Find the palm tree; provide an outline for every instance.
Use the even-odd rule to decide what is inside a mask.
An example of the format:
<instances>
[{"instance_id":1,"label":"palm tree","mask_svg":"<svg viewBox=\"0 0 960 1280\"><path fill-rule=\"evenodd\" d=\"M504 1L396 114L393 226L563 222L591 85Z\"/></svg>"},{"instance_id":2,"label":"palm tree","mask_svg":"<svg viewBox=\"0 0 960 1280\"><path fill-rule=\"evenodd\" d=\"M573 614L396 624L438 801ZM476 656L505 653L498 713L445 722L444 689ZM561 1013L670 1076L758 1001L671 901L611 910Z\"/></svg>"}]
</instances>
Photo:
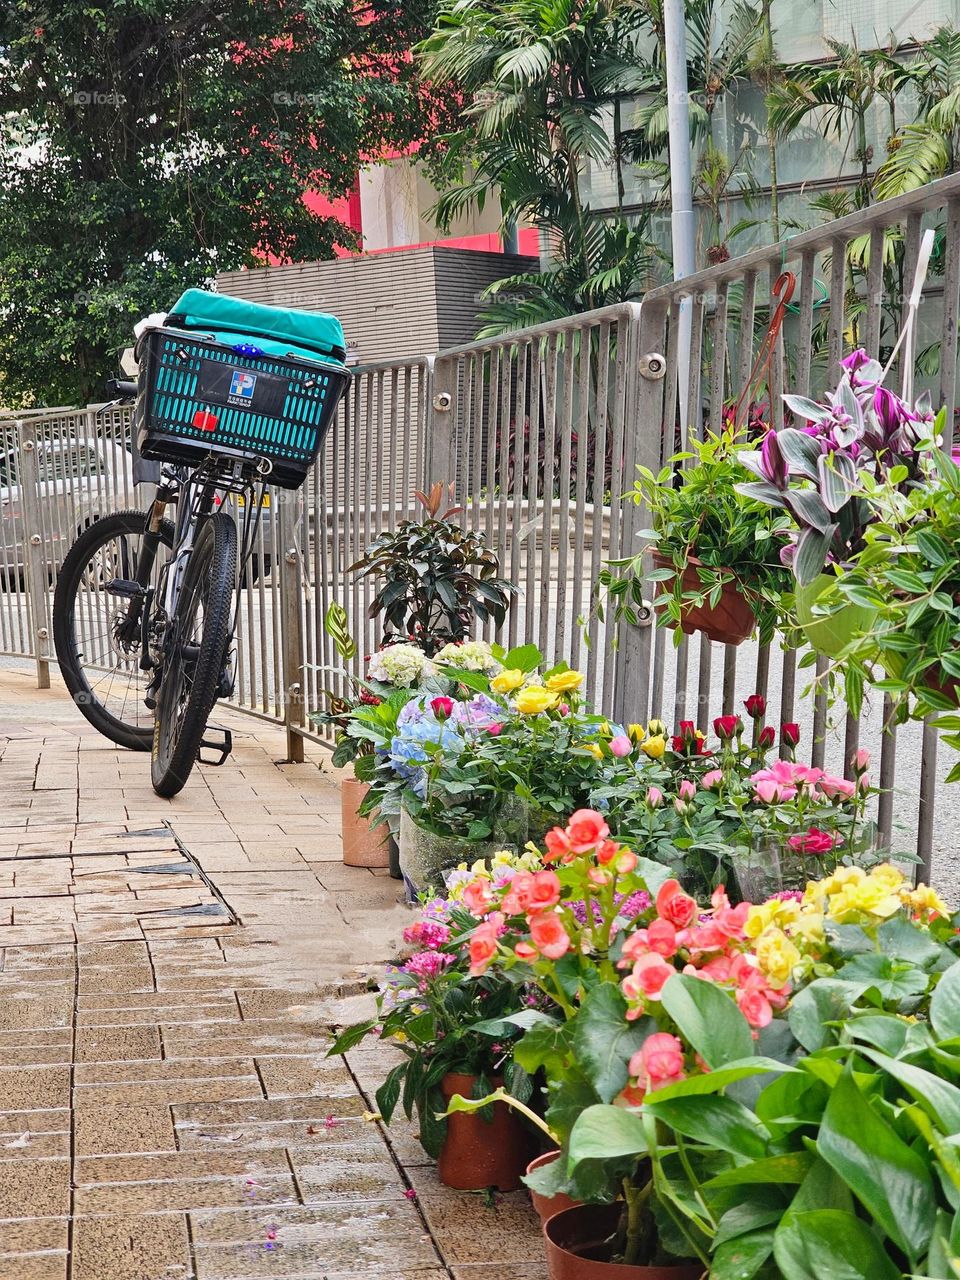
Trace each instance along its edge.
<instances>
[{"instance_id":1,"label":"palm tree","mask_svg":"<svg viewBox=\"0 0 960 1280\"><path fill-rule=\"evenodd\" d=\"M918 106L916 121L893 131L888 145L889 155L877 173L874 187L877 197L882 199L902 194L956 169L960 163L960 30L944 25L921 47L918 57L909 68L917 86Z\"/></svg>"},{"instance_id":2,"label":"palm tree","mask_svg":"<svg viewBox=\"0 0 960 1280\"><path fill-rule=\"evenodd\" d=\"M860 208L869 202L869 175L873 152L867 141L867 118L878 98L886 103L892 126L895 130L897 96L902 86L913 78L912 70L894 59L890 50L861 50L856 44L828 41L836 60L826 64L799 64L791 68L787 77L770 89L766 99L770 127L779 138L793 133L808 116L815 115L822 136L846 137L854 143L853 158L860 164L860 179L857 190L857 202Z\"/></svg>"}]
</instances>

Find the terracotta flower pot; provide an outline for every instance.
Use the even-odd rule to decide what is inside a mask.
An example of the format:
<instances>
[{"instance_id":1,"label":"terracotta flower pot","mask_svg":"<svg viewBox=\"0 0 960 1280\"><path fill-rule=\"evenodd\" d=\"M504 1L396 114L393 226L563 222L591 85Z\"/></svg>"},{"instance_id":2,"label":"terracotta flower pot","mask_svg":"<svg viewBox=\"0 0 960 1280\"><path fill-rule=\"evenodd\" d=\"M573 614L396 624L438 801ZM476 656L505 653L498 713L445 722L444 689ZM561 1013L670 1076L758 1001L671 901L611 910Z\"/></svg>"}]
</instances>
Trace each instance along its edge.
<instances>
[{"instance_id":1,"label":"terracotta flower pot","mask_svg":"<svg viewBox=\"0 0 960 1280\"><path fill-rule=\"evenodd\" d=\"M358 809L369 789L367 784L355 778L345 778L341 784L343 863L348 866L386 868L389 864L389 833L385 823L372 828L370 819L358 815Z\"/></svg>"},{"instance_id":2,"label":"terracotta flower pot","mask_svg":"<svg viewBox=\"0 0 960 1280\"><path fill-rule=\"evenodd\" d=\"M532 1188L528 1187L529 1192L533 1206L538 1214L542 1223L546 1222L550 1217L563 1210L577 1206L583 1203L561 1192L549 1197L539 1193ZM536 1170L555 1161L561 1152L555 1150L551 1150L537 1157L527 1166L526 1173L531 1174Z\"/></svg>"},{"instance_id":3,"label":"terracotta flower pot","mask_svg":"<svg viewBox=\"0 0 960 1280\"><path fill-rule=\"evenodd\" d=\"M608 1205L583 1205L564 1210L550 1218L543 1226L548 1264L549 1280L701 1280L706 1271L700 1262L681 1262L676 1265L660 1266L630 1265L603 1261L596 1255L602 1251L603 1243L615 1229L622 1205L616 1203Z\"/></svg>"},{"instance_id":4,"label":"terracotta flower pot","mask_svg":"<svg viewBox=\"0 0 960 1280\"><path fill-rule=\"evenodd\" d=\"M730 579L724 581L720 597L715 608L706 599L702 605L683 603L680 626L685 635L700 631L713 641L725 644L740 645L753 633L756 623L755 614L749 602L738 589L733 571L717 570L731 573ZM699 592L704 589L697 570L703 563L695 557L690 557L681 578L683 592ZM672 561L661 553L653 551L652 558L655 568L673 568ZM658 603L657 611L662 613L666 606Z\"/></svg>"},{"instance_id":5,"label":"terracotta flower pot","mask_svg":"<svg viewBox=\"0 0 960 1280\"><path fill-rule=\"evenodd\" d=\"M830 657L837 657L856 633L869 632L877 617L876 608L848 603L835 613L828 616L817 617L812 610L821 597L836 580L828 574L821 574L809 584L796 587L795 596L797 618L811 646L818 652Z\"/></svg>"},{"instance_id":6,"label":"terracotta flower pot","mask_svg":"<svg viewBox=\"0 0 960 1280\"><path fill-rule=\"evenodd\" d=\"M447 1117L447 1135L437 1163L439 1179L444 1185L461 1190L478 1190L494 1187L504 1192L518 1190L530 1156L530 1136L517 1112L504 1103L494 1103L492 1122L488 1122L478 1113L455 1113ZM450 1073L441 1080L441 1091L447 1103L456 1093L470 1099L477 1077L468 1074ZM495 1080L490 1083L496 1088L502 1081Z\"/></svg>"}]
</instances>

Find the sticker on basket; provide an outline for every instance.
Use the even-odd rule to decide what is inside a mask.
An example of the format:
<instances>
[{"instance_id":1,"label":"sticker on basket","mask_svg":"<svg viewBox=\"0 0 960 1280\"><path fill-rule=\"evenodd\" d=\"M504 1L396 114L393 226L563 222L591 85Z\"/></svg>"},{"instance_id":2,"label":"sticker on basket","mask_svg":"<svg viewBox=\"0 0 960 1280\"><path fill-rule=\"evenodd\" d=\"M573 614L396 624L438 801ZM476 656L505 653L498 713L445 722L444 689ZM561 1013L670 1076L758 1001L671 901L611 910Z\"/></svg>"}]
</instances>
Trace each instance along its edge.
<instances>
[{"instance_id":1,"label":"sticker on basket","mask_svg":"<svg viewBox=\"0 0 960 1280\"><path fill-rule=\"evenodd\" d=\"M234 369L232 373L228 398L229 403L243 405L252 402L258 376L247 371Z\"/></svg>"},{"instance_id":2,"label":"sticker on basket","mask_svg":"<svg viewBox=\"0 0 960 1280\"><path fill-rule=\"evenodd\" d=\"M199 410L193 415L192 424L198 430L211 432L216 430L219 421L218 416L209 412L203 410Z\"/></svg>"}]
</instances>

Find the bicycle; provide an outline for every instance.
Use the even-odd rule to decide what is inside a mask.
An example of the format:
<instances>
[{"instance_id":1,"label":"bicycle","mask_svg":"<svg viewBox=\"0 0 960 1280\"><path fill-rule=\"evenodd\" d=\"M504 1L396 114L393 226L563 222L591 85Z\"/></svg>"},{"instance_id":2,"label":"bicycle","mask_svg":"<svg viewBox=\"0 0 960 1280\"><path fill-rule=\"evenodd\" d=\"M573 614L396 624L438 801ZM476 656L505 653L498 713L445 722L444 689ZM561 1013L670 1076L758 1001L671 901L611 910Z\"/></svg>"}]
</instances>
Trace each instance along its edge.
<instances>
[{"instance_id":1,"label":"bicycle","mask_svg":"<svg viewBox=\"0 0 960 1280\"><path fill-rule=\"evenodd\" d=\"M63 560L54 593L54 643L64 682L83 715L108 739L133 750L150 750L152 787L161 796L172 797L183 788L196 762L224 764L233 745L228 729L218 741L207 737L208 719L217 700L231 695L234 683L233 643L242 571L251 557L267 484L295 490L304 482L350 376L341 363L296 351L277 356L275 338L226 344L221 333L197 333L177 328L206 295L194 289L184 295L163 327L146 330L138 345L139 379L108 382L115 404L135 401L134 423L141 456L162 463L155 495L148 511L124 510L92 521L80 534ZM296 315L242 303L245 335L264 314ZM243 500L241 529L231 511L231 494ZM215 299L235 313L237 299ZM219 758L203 759L204 748L217 750ZM329 344L341 361L343 347Z\"/></svg>"}]
</instances>

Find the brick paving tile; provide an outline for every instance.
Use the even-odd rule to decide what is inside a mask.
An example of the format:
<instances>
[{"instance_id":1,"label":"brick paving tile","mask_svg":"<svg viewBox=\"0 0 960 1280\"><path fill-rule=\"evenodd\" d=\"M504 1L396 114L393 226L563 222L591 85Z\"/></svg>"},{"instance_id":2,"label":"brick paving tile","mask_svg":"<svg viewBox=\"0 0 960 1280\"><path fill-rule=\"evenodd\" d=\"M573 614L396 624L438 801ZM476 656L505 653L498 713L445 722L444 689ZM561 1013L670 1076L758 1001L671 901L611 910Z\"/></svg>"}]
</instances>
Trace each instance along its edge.
<instances>
[{"instance_id":1,"label":"brick paving tile","mask_svg":"<svg viewBox=\"0 0 960 1280\"><path fill-rule=\"evenodd\" d=\"M341 865L338 795L333 780L316 767L279 764L283 734L224 710L236 731L234 757L225 769L199 766L186 789L170 803L149 788L147 760L113 748L86 726L62 691L34 691L28 677L0 666L0 702L9 713L0 732L0 987L0 1280L388 1280L543 1280L539 1232L523 1196L504 1197L494 1215L475 1197L442 1190L415 1136L417 1127L400 1117L386 1134L363 1116L393 1056L364 1045L343 1061L325 1058L333 1024L347 1020L340 995L360 991L392 953L406 917L395 881ZM201 867L236 915L193 915L189 906L221 907L196 867ZM420 1202L406 1199L407 1178L417 1179Z\"/></svg>"}]
</instances>

